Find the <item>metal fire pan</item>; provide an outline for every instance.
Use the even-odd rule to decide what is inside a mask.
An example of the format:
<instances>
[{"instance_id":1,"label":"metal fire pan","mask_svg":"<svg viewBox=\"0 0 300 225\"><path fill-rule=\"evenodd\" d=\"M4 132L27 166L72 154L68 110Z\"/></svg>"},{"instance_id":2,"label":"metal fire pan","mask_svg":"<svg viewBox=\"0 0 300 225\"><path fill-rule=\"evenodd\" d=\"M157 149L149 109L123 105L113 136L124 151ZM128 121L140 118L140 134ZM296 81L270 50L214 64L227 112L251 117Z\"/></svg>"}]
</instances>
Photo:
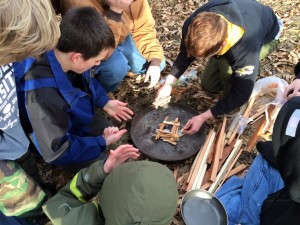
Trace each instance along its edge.
<instances>
[{"instance_id":1,"label":"metal fire pan","mask_svg":"<svg viewBox=\"0 0 300 225\"><path fill-rule=\"evenodd\" d=\"M178 117L180 124L180 129L194 116L200 113L188 106L176 103L169 103L167 106L156 109L152 106L144 109L137 113L136 114L132 121L131 128L131 137L136 147L143 153L150 158L167 162L180 161L189 158L198 152L205 141L206 133L207 133L205 123L196 134L190 135L185 135L179 138L177 145L170 144L161 140L155 140L156 129L158 129L160 123L162 123L165 117L169 116L168 120L170 121L174 120Z\"/></svg>"}]
</instances>

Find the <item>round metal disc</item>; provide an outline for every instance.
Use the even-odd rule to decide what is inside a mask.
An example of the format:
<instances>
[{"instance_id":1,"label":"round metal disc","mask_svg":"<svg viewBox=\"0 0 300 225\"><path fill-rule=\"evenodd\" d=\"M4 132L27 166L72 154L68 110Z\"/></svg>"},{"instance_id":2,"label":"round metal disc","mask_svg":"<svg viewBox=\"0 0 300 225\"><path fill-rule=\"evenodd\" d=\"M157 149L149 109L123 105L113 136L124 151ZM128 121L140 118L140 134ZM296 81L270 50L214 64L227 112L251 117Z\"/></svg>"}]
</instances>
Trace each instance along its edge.
<instances>
[{"instance_id":1,"label":"round metal disc","mask_svg":"<svg viewBox=\"0 0 300 225\"><path fill-rule=\"evenodd\" d=\"M178 118L180 125L179 130L194 116L199 114L197 111L187 106L175 103L171 103L166 106L156 109L153 107L149 107L137 113L132 121L131 128L131 136L135 145L139 150L150 158L162 161L178 161L186 159L192 156L198 152L203 144L206 136L206 127L205 123L195 135L185 135L179 138L179 140L175 146L161 140L155 140L156 131L159 127L159 124L163 122L166 116L169 116L168 121L173 121Z\"/></svg>"}]
</instances>

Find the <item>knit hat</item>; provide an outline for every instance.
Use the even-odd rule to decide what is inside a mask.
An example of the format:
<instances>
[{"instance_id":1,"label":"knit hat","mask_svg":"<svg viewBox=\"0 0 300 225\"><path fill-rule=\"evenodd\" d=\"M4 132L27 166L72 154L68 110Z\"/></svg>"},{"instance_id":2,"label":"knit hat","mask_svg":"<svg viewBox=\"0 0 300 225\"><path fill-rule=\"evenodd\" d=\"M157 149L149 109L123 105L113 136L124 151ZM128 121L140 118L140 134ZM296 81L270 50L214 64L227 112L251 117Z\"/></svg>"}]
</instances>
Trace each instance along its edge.
<instances>
[{"instance_id":1,"label":"knit hat","mask_svg":"<svg viewBox=\"0 0 300 225\"><path fill-rule=\"evenodd\" d=\"M175 213L178 198L177 185L174 176L168 168L158 163L147 161L137 161L126 163L113 170L106 178L99 194L100 205L105 219L105 225L131 225L135 224L146 225L169 225Z\"/></svg>"}]
</instances>

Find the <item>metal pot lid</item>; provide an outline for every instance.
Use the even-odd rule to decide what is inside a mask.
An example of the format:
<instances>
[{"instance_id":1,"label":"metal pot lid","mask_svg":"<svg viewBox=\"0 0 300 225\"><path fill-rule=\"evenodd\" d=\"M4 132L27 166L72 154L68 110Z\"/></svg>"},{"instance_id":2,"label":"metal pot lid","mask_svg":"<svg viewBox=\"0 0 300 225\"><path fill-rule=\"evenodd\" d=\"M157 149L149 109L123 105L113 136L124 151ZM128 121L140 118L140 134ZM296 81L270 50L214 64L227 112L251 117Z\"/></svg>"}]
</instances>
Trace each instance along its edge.
<instances>
[{"instance_id":1,"label":"metal pot lid","mask_svg":"<svg viewBox=\"0 0 300 225\"><path fill-rule=\"evenodd\" d=\"M206 124L204 124L196 134L190 135L185 135L179 138L177 145L173 145L160 140L155 140L156 129L158 129L160 123L162 123L166 116L169 116L169 121L174 120L178 117L180 124L180 129L194 116L200 114L197 111L185 105L175 103L171 103L164 107L160 107L156 109L151 106L142 110L136 114L132 121L131 128L131 137L136 147L143 153L150 158L162 161L169 161L167 162L180 161L189 158L198 152L205 141L206 133Z\"/></svg>"},{"instance_id":2,"label":"metal pot lid","mask_svg":"<svg viewBox=\"0 0 300 225\"><path fill-rule=\"evenodd\" d=\"M224 207L217 197L211 193L205 190L197 189L196 190L192 190L188 192L183 196L181 204L181 213L183 218L186 225L228 225L228 217Z\"/></svg>"}]
</instances>

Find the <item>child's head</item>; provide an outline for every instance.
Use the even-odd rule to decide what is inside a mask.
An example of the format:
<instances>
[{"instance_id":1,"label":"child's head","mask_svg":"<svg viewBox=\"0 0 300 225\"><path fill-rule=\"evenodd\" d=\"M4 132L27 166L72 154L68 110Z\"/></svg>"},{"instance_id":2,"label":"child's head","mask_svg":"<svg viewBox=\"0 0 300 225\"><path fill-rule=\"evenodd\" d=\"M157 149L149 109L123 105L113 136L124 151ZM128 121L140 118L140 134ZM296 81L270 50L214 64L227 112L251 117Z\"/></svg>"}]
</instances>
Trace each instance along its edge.
<instances>
[{"instance_id":1,"label":"child's head","mask_svg":"<svg viewBox=\"0 0 300 225\"><path fill-rule=\"evenodd\" d=\"M0 66L11 62L23 60L25 58L31 56L38 56L47 50L54 48L57 42L60 33L56 16L49 0L1 0L0 5L0 28L1 26L0 35Z\"/></svg>"},{"instance_id":2,"label":"child's head","mask_svg":"<svg viewBox=\"0 0 300 225\"><path fill-rule=\"evenodd\" d=\"M115 47L115 42L113 34L111 30L95 8L91 7L80 7L78 8L72 8L66 12L62 19L60 27L61 33L61 37L60 37L57 45L57 49L62 52L67 53L73 52L80 53L84 61L85 61L98 56L103 50L107 50Z\"/></svg>"},{"instance_id":3,"label":"child's head","mask_svg":"<svg viewBox=\"0 0 300 225\"><path fill-rule=\"evenodd\" d=\"M203 58L212 56L218 53L222 48L226 39L227 33L227 24L226 20L219 15L215 13L211 12L202 12L197 15L189 26L185 40L184 39L188 55L190 56Z\"/></svg>"}]
</instances>

